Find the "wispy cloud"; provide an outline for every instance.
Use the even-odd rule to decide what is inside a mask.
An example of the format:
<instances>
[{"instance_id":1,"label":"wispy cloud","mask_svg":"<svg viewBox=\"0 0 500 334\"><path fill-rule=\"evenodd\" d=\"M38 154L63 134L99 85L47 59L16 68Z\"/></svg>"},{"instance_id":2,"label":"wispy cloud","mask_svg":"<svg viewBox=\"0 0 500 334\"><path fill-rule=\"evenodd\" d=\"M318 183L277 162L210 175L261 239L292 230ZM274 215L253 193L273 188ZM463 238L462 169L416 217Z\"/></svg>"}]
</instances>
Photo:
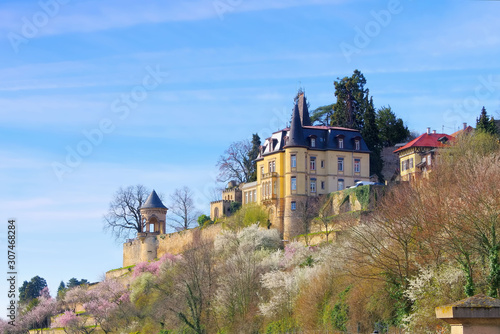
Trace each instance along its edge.
<instances>
[{"instance_id":1,"label":"wispy cloud","mask_svg":"<svg viewBox=\"0 0 500 334\"><path fill-rule=\"evenodd\" d=\"M263 0L244 1L238 2L222 0L217 1L211 0L183 1L157 1L139 2L131 0L114 0L105 2L94 0L93 1L71 2L59 8L57 15L53 17L47 25L40 29L39 36L73 33L86 33L133 26L144 24L149 24L166 22L193 21L215 18L219 18L217 7L218 2L230 8L227 14L241 12L270 10L302 6L310 6L339 3L344 1L338 0L312 0L308 1L290 0L267 1ZM11 3L8 8L4 8L4 19L0 23L0 31L20 32L23 17L29 18L42 9L33 6L15 5Z\"/></svg>"}]
</instances>

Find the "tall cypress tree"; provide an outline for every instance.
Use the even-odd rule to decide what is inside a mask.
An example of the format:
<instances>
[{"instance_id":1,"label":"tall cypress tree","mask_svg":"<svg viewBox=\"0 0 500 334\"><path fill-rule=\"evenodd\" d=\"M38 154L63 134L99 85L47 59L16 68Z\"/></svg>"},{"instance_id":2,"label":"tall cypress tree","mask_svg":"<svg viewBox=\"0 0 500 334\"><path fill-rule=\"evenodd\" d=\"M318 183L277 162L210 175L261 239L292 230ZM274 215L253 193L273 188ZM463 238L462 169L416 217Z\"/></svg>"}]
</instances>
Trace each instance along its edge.
<instances>
[{"instance_id":1,"label":"tall cypress tree","mask_svg":"<svg viewBox=\"0 0 500 334\"><path fill-rule=\"evenodd\" d=\"M364 103L363 126L361 133L364 140L371 152L370 157L370 175L376 174L381 182L384 180L382 175L383 161L381 157L381 150L382 146L380 140L378 127L376 121L376 114L374 106L372 97L368 98L368 89L367 92Z\"/></svg>"},{"instance_id":2,"label":"tall cypress tree","mask_svg":"<svg viewBox=\"0 0 500 334\"><path fill-rule=\"evenodd\" d=\"M248 182L252 182L257 180L256 162L254 161L258 156L259 152L259 148L261 144L261 141L259 136L257 133L252 135L252 146L249 152L248 151L248 156L245 160L244 163L246 167L249 171L250 176Z\"/></svg>"}]
</instances>

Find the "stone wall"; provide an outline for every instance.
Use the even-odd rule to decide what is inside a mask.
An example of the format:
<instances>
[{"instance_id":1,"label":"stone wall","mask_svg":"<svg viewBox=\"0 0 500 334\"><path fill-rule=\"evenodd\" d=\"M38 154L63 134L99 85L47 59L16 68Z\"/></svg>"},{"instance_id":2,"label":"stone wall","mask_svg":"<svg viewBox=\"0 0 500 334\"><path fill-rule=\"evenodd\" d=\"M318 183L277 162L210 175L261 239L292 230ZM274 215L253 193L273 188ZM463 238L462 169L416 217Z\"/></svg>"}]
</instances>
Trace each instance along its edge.
<instances>
[{"instance_id":1,"label":"stone wall","mask_svg":"<svg viewBox=\"0 0 500 334\"><path fill-rule=\"evenodd\" d=\"M367 185L354 188L350 188L330 194L333 206L334 213L337 214L355 211L361 211L372 210L378 198L382 198L385 186L381 185Z\"/></svg>"},{"instance_id":2,"label":"stone wall","mask_svg":"<svg viewBox=\"0 0 500 334\"><path fill-rule=\"evenodd\" d=\"M123 267L127 267L148 260L146 252L150 252L151 251L150 247L144 247L146 246L156 244L156 258L161 258L165 253L175 254L179 254L186 250L187 246L194 242L199 242L202 238L208 240L214 240L217 234L221 232L222 228L221 224L214 224L202 228L200 227L169 234L155 235L147 236L144 238L136 238L123 244Z\"/></svg>"}]
</instances>

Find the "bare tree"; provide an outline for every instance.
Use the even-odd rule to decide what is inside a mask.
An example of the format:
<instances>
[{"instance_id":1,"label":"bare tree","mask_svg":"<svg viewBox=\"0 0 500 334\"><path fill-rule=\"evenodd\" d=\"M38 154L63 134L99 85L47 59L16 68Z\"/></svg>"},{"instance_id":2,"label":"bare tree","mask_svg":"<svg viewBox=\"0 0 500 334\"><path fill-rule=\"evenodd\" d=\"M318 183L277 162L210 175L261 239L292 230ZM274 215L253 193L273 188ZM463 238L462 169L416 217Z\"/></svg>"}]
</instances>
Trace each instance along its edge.
<instances>
[{"instance_id":1,"label":"bare tree","mask_svg":"<svg viewBox=\"0 0 500 334\"><path fill-rule=\"evenodd\" d=\"M303 233L304 239L307 245L309 245L309 235L311 232L311 226L314 218L317 216L319 208L319 201L318 197L306 196L296 201L296 216L298 220L298 228L297 233Z\"/></svg>"},{"instance_id":2,"label":"bare tree","mask_svg":"<svg viewBox=\"0 0 500 334\"><path fill-rule=\"evenodd\" d=\"M125 188L120 187L114 196L113 200L110 203L108 213L104 215L104 229L111 232L117 240L123 240L138 232L142 232L143 228L142 218L140 212L140 208L146 200L150 192L145 186L139 184L134 186L129 186Z\"/></svg>"},{"instance_id":3,"label":"bare tree","mask_svg":"<svg viewBox=\"0 0 500 334\"><path fill-rule=\"evenodd\" d=\"M253 172L249 167L249 153L252 149L252 145L249 140L244 140L242 141L234 142L227 148L223 155L220 156L216 166L219 168L219 174L217 178L218 182L226 182L231 180L235 180L239 183L249 182Z\"/></svg>"},{"instance_id":4,"label":"bare tree","mask_svg":"<svg viewBox=\"0 0 500 334\"><path fill-rule=\"evenodd\" d=\"M214 333L215 318L209 303L214 299L216 288L217 276L213 247L212 243L203 240L196 244L192 244L188 251L183 254L183 259L179 266L178 274L176 277L177 288L174 293L177 301L173 307L182 322L198 334Z\"/></svg>"},{"instance_id":5,"label":"bare tree","mask_svg":"<svg viewBox=\"0 0 500 334\"><path fill-rule=\"evenodd\" d=\"M171 202L169 206L169 215L168 219L171 223L169 225L178 231L188 229L194 225L197 225L197 217L201 214L195 207L193 199L193 192L186 186L180 189L176 189L174 193L170 197Z\"/></svg>"},{"instance_id":6,"label":"bare tree","mask_svg":"<svg viewBox=\"0 0 500 334\"><path fill-rule=\"evenodd\" d=\"M326 237L326 242L329 243L329 236L333 231L333 226L335 222L338 218L338 215L335 215L333 211L333 206L332 199L326 194L319 204L320 207L318 211L318 216L314 218L314 223L320 226L320 230L324 229L324 233Z\"/></svg>"}]
</instances>

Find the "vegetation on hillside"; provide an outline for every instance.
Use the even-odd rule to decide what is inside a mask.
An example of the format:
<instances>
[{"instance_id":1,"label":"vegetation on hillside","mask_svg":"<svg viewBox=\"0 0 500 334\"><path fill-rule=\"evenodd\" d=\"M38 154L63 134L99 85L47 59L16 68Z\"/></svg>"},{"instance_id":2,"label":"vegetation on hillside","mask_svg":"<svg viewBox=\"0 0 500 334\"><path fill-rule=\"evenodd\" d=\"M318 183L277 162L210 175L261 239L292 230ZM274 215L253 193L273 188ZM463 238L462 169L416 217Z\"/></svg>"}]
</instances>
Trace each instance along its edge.
<instances>
[{"instance_id":1,"label":"vegetation on hillside","mask_svg":"<svg viewBox=\"0 0 500 334\"><path fill-rule=\"evenodd\" d=\"M500 145L497 138L483 131L471 136L462 136L450 147L442 151L429 179L413 185L402 184L392 186L362 222L344 215L341 222L326 212L319 220L332 218L333 224L342 224L343 233L335 242L312 246L292 241L283 247L277 230L249 223L263 220L265 212L255 207L240 210L229 220L223 233L212 244L200 241L180 256L166 255L157 261L138 264L128 278L128 283L107 280L95 286L81 285L67 291L59 301L54 301L46 291L37 298L38 304L22 311L15 331L5 323L0 324L6 333L25 333L30 328L47 325L50 315L60 314L52 323L52 327L62 327L68 333L92 333L99 328L106 333L270 333L346 331L367 333L376 329L384 333L388 327L397 327L406 333L449 333L449 328L434 316L434 308L481 292L498 298L500 279ZM78 305L82 305L86 313L78 313Z\"/></svg>"}]
</instances>

